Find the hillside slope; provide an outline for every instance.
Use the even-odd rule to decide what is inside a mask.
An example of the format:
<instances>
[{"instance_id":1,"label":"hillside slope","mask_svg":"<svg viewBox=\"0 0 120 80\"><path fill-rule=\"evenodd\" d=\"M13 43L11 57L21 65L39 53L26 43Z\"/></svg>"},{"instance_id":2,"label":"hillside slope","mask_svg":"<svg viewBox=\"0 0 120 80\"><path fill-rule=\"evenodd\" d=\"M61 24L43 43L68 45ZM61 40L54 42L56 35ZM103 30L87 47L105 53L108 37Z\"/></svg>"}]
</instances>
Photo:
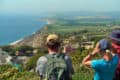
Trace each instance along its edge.
<instances>
[{"instance_id":1,"label":"hillside slope","mask_svg":"<svg viewBox=\"0 0 120 80\"><path fill-rule=\"evenodd\" d=\"M90 40L95 37L99 37L103 36L103 37L109 34L114 28L120 28L120 25L119 24L116 24L120 21L118 20L117 19L115 23L112 18L106 17L93 17L91 18L87 17L87 18L83 16L84 17L78 17L77 15L77 18L75 17L71 19L67 18L53 18L48 20L53 22L52 24L48 24L45 26L40 30L36 32L36 33L25 38L21 41L14 45L17 46L26 45L34 47L42 47L44 46L44 42L47 35L47 34L52 33L56 33L62 35L62 38L67 38L73 36L75 36L80 37L76 39L82 39L81 37L85 36L87 37L87 41ZM117 25L117 27L115 26Z\"/></svg>"}]
</instances>

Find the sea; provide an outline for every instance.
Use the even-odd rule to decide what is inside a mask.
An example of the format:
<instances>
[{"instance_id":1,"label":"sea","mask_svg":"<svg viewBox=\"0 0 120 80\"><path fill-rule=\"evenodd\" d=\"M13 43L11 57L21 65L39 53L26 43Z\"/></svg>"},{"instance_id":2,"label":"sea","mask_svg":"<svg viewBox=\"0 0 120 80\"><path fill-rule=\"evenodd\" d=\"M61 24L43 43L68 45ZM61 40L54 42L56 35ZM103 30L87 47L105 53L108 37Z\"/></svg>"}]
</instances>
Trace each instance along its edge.
<instances>
[{"instance_id":1,"label":"sea","mask_svg":"<svg viewBox=\"0 0 120 80\"><path fill-rule=\"evenodd\" d=\"M45 21L40 20L42 19L42 16L34 16L28 15L30 16L26 15L11 15L13 16L9 15L0 15L0 46L8 45L16 41L22 40L24 38L30 35L35 33L35 32L39 30L47 24L47 22Z\"/></svg>"}]
</instances>

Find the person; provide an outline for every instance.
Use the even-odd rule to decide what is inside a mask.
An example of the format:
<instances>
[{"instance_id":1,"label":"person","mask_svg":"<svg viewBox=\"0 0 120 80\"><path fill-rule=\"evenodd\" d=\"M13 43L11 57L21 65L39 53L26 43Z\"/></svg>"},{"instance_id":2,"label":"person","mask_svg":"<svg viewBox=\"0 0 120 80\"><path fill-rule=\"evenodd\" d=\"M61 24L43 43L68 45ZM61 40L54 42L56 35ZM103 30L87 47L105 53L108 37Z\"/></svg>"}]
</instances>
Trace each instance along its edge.
<instances>
[{"instance_id":1,"label":"person","mask_svg":"<svg viewBox=\"0 0 120 80\"><path fill-rule=\"evenodd\" d=\"M61 53L59 49L60 49L60 40L58 35L54 34L49 34L51 35L48 35L46 42L46 46L48 49L48 54L39 58L37 62L36 71L39 75L41 80L72 80L72 76L74 69L73 71L72 61L71 63L71 58L67 55L63 53Z\"/></svg>"},{"instance_id":2,"label":"person","mask_svg":"<svg viewBox=\"0 0 120 80\"><path fill-rule=\"evenodd\" d=\"M20 71L18 72L22 72L23 70L22 66L23 64L23 60L21 59L19 59L20 54L19 56L19 51L16 51L15 56L12 56L10 60L10 64L18 70Z\"/></svg>"},{"instance_id":3,"label":"person","mask_svg":"<svg viewBox=\"0 0 120 80\"><path fill-rule=\"evenodd\" d=\"M114 75L114 73L118 64L118 59L119 59L117 54L113 53L113 48L112 48L110 43L107 41L109 40L103 39L101 40L97 43L95 48L94 48L93 52L89 54L84 58L82 63L84 64L82 65L85 65L89 67L91 67L95 70L94 79L95 80L112 80ZM101 59L95 60L91 60L94 56L95 55L98 53L100 53L102 57Z\"/></svg>"},{"instance_id":4,"label":"person","mask_svg":"<svg viewBox=\"0 0 120 80\"><path fill-rule=\"evenodd\" d=\"M75 48L71 47L71 45L69 44L65 44L67 45L64 45L63 53L66 53L68 55L71 53L75 52Z\"/></svg>"},{"instance_id":5,"label":"person","mask_svg":"<svg viewBox=\"0 0 120 80\"><path fill-rule=\"evenodd\" d=\"M120 80L120 30L113 30L111 34L108 36L111 40L112 46L115 50L116 54L117 53L119 57L119 63L115 73L115 75L113 79L114 80Z\"/></svg>"}]
</instances>

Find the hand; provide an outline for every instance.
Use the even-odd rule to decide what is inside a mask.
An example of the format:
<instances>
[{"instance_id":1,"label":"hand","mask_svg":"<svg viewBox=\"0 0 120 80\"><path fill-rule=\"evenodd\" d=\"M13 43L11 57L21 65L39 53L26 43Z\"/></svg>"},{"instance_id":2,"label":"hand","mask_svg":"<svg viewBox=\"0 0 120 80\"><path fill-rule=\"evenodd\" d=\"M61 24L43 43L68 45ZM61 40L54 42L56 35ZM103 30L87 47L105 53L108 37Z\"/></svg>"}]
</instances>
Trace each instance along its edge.
<instances>
[{"instance_id":1,"label":"hand","mask_svg":"<svg viewBox=\"0 0 120 80\"><path fill-rule=\"evenodd\" d=\"M101 44L97 43L92 53L90 54L94 55L100 52L100 48L99 47L100 45Z\"/></svg>"}]
</instances>

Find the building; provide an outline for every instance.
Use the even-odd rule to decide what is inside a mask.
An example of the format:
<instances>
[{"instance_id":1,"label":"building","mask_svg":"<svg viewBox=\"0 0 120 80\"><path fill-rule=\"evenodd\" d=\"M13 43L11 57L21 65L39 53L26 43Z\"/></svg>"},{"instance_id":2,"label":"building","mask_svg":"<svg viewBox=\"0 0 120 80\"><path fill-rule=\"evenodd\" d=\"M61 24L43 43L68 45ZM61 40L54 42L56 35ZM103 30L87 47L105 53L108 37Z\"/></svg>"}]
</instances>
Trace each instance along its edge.
<instances>
[{"instance_id":1,"label":"building","mask_svg":"<svg viewBox=\"0 0 120 80\"><path fill-rule=\"evenodd\" d=\"M94 42L92 41L89 41L85 42L81 42L81 47L84 47L86 49L94 48Z\"/></svg>"}]
</instances>

